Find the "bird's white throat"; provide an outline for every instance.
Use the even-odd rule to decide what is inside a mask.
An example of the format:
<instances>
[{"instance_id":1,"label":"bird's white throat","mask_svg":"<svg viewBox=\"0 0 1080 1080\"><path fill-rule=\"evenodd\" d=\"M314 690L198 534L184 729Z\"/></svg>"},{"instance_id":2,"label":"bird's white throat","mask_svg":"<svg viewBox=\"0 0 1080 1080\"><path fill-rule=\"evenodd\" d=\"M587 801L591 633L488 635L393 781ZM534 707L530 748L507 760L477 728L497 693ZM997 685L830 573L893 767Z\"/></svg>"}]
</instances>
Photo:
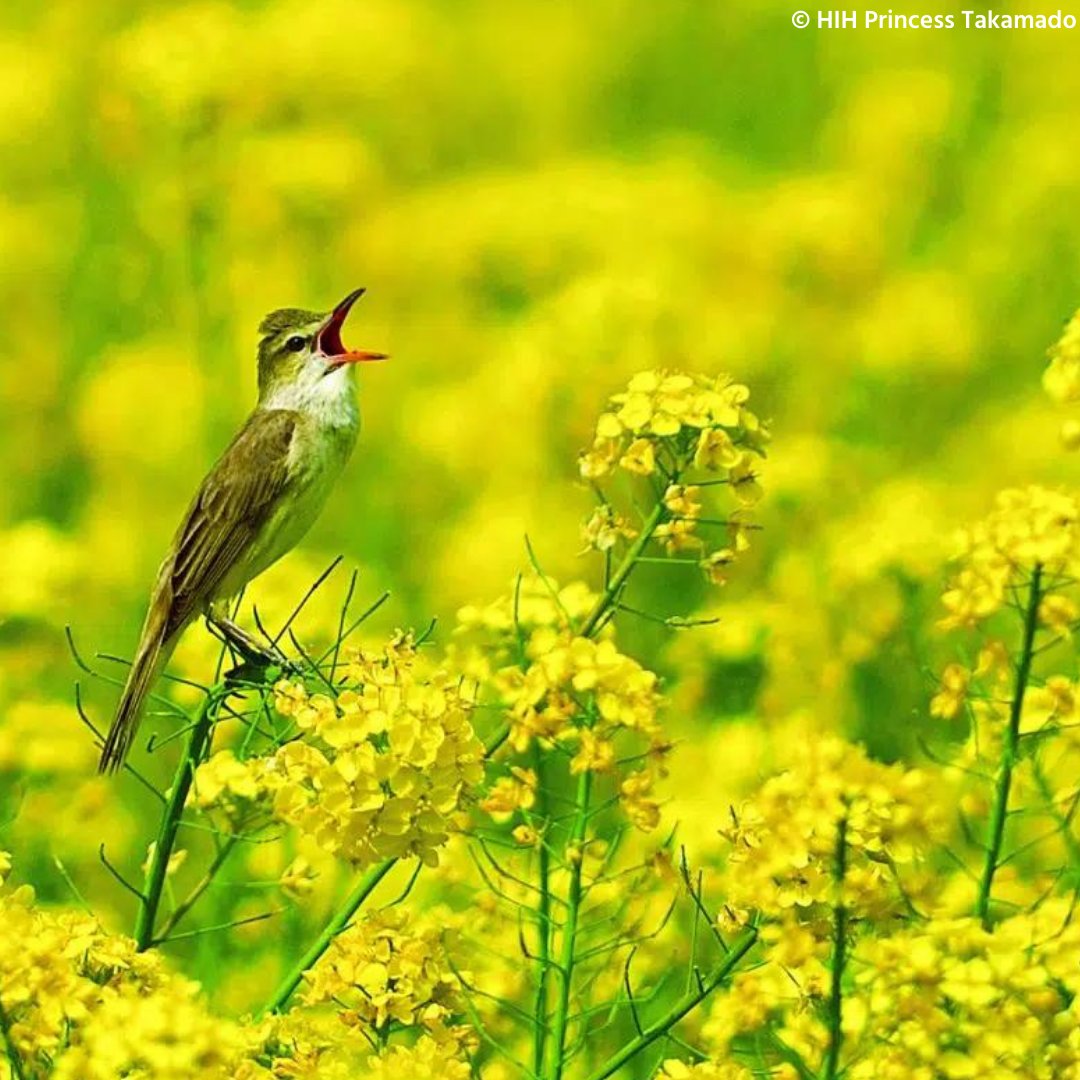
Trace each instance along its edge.
<instances>
[{"instance_id":1,"label":"bird's white throat","mask_svg":"<svg viewBox=\"0 0 1080 1080\"><path fill-rule=\"evenodd\" d=\"M350 365L343 365L327 373L314 364L308 364L294 381L275 390L262 404L262 408L290 410L303 414L320 427L333 428L355 428L360 420Z\"/></svg>"}]
</instances>

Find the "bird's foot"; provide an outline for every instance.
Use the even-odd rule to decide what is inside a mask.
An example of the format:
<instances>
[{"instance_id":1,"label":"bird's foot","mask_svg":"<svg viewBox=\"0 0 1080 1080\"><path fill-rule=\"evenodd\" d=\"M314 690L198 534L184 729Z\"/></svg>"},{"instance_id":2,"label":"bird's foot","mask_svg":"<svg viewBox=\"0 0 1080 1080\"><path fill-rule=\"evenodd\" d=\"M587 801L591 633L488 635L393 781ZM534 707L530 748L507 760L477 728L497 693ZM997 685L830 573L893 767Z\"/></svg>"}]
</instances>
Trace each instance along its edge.
<instances>
[{"instance_id":1,"label":"bird's foot","mask_svg":"<svg viewBox=\"0 0 1080 1080\"><path fill-rule=\"evenodd\" d=\"M264 681L268 669L276 668L287 674L294 675L300 672L300 667L286 656L273 642L265 645L253 637L231 620L225 618L208 616L208 621L221 635L227 645L241 658L241 662L227 673L226 677L233 681Z\"/></svg>"}]
</instances>

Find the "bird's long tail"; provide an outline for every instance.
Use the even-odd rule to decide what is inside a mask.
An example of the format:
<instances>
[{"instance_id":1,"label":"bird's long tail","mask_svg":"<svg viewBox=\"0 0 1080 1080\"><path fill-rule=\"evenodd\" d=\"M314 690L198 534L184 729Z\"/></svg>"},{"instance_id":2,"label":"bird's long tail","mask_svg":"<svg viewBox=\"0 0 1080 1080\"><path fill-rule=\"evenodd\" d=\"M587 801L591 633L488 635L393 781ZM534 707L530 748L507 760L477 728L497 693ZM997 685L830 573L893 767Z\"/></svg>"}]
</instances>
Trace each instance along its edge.
<instances>
[{"instance_id":1,"label":"bird's long tail","mask_svg":"<svg viewBox=\"0 0 1080 1080\"><path fill-rule=\"evenodd\" d=\"M152 604L144 625L140 641L111 726L104 744L98 768L100 773L113 773L121 768L127 756L138 728L147 696L168 660L175 644L175 637L167 638L167 614L156 609L158 605Z\"/></svg>"}]
</instances>

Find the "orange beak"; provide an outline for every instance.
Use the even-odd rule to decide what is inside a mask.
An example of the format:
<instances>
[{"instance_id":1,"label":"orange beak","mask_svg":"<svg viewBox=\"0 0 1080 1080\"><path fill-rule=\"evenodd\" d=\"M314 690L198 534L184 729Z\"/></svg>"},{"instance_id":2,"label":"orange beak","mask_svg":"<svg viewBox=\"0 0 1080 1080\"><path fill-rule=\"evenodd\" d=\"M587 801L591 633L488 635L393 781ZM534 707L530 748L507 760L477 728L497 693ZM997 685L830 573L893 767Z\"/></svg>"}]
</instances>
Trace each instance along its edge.
<instances>
[{"instance_id":1,"label":"orange beak","mask_svg":"<svg viewBox=\"0 0 1080 1080\"><path fill-rule=\"evenodd\" d=\"M387 354L373 351L347 349L341 339L341 329L348 314L354 304L366 290L361 288L350 293L335 307L317 335L317 349L332 362L331 371L345 364L385 359Z\"/></svg>"}]
</instances>

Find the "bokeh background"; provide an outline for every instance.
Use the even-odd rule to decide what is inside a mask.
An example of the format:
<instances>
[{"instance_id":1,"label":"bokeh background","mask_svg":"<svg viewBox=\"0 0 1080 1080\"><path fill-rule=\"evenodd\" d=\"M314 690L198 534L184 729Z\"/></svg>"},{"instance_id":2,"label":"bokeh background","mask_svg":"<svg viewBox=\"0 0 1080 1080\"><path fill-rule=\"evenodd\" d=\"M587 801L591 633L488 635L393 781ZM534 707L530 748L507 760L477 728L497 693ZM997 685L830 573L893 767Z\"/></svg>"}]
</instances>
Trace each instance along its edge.
<instances>
[{"instance_id":1,"label":"bokeh background","mask_svg":"<svg viewBox=\"0 0 1080 1080\"><path fill-rule=\"evenodd\" d=\"M69 623L85 654L131 650L149 583L189 495L253 402L255 326L266 310L291 304L326 309L357 284L370 289L348 324L347 340L394 354L360 374L364 429L356 456L315 531L251 592L269 619L280 617L335 554L360 571L359 596L393 592L371 631L441 619L506 591L531 542L547 572L597 580L578 531L590 497L577 486L575 461L604 399L642 367L728 371L752 387L754 409L774 422L760 537L719 600L693 578L647 577L641 591L680 589L680 608L723 616L715 627L673 637L644 622L621 631L626 648L661 654L677 734L699 748L672 782L671 811L706 848L725 800L760 778L789 734L839 729L885 758L917 756L934 664L937 592L952 533L1009 483L1076 477L1057 440L1059 418L1038 385L1045 352L1078 301L1080 175L1073 136L1080 72L1069 32L820 32L791 27L791 6L767 0L561 3L550 0L260 0L183 3L8 2L0 10L0 836L45 899L71 899L55 860L114 925L126 926L131 905L96 860L101 838L121 865L138 866L149 834L137 793L93 776L95 751L72 706L77 673L62 632ZM176 659L183 673L209 678L214 644L196 627ZM90 716L105 724L116 692L91 680L84 688ZM330 619L348 576L344 567L310 617Z\"/></svg>"}]
</instances>

